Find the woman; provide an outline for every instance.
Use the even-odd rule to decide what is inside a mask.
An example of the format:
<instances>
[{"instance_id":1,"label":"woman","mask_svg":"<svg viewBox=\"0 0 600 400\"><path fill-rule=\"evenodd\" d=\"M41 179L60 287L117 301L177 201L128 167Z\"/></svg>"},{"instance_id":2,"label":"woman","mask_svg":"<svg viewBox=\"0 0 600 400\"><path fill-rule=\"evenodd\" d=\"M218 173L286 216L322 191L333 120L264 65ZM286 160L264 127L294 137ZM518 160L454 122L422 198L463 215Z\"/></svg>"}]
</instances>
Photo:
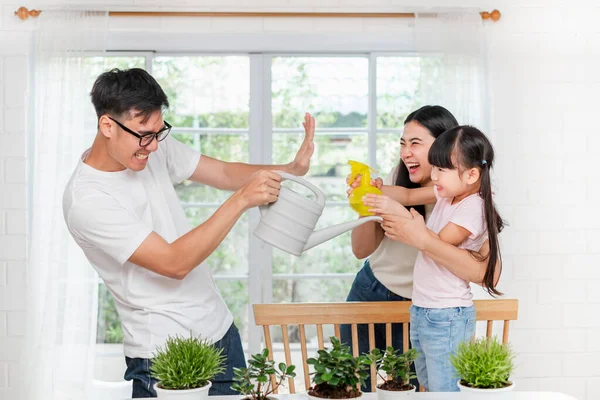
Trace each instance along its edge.
<instances>
[{"instance_id":1,"label":"woman","mask_svg":"<svg viewBox=\"0 0 600 400\"><path fill-rule=\"evenodd\" d=\"M352 249L355 256L360 259L369 257L357 275L346 301L411 301L413 268L418 253L417 249L385 237L380 224L376 222L368 222L354 229L352 233ZM431 166L428 162L428 151L435 139L445 131L458 125L457 120L448 110L440 106L424 106L407 116L401 141L400 162L383 181L383 185L394 185L409 188L414 188L431 185ZM368 330L367 325L358 325L359 353L369 352ZM397 349L403 349L402 324L392 324L392 346ZM375 328L375 343L378 348L385 349L385 324L377 324ZM341 325L341 341L347 344L352 344L351 325ZM434 205L422 206L413 207L426 219ZM370 379L367 379L364 391L371 391Z\"/></svg>"}]
</instances>

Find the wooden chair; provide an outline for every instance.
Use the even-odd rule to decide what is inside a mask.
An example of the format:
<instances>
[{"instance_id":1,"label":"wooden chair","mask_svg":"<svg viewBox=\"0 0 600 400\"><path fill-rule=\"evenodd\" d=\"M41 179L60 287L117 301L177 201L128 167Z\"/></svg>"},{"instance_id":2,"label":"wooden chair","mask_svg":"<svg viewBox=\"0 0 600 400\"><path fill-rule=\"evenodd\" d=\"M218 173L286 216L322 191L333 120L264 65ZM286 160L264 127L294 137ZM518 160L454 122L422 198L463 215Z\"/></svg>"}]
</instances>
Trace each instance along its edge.
<instances>
[{"instance_id":1,"label":"wooden chair","mask_svg":"<svg viewBox=\"0 0 600 400\"><path fill-rule=\"evenodd\" d=\"M256 325L263 326L266 347L269 351L269 359L273 358L273 350L270 327L276 325L281 327L286 364L291 364L291 354L288 329L288 325L297 325L299 330L300 342L304 380L306 390L310 387L309 369L307 363L308 355L305 325L316 325L318 344L319 349L324 349L323 325L333 325L335 337L340 338L340 324L350 324L352 332L352 351L354 356L358 356L358 324L368 324L369 340L369 348L373 349L375 345L374 324L386 324L386 347L392 344L392 323L403 323L403 335L404 351L408 350L409 342L408 322L410 321L410 302L344 302L342 303L302 303L280 304L257 304L253 306ZM477 321L487 321L486 337L492 337L493 321L504 321L502 342L506 343L508 339L510 321L518 318L518 299L503 299L501 300L474 300ZM375 367L371 365L371 386L375 391L377 378ZM288 382L290 393L296 393L294 381L291 377Z\"/></svg>"}]
</instances>

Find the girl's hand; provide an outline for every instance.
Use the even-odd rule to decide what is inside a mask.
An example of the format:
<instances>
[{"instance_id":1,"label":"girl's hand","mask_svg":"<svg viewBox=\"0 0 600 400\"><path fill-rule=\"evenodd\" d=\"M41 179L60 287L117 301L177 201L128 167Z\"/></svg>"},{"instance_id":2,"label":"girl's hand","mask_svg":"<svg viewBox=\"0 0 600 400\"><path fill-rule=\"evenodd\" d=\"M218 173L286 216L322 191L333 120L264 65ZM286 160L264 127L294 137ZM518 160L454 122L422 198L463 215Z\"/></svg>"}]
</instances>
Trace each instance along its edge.
<instances>
[{"instance_id":1,"label":"girl's hand","mask_svg":"<svg viewBox=\"0 0 600 400\"><path fill-rule=\"evenodd\" d=\"M378 215L388 215L395 215L402 216L405 218L412 218L411 213L403 206L398 202L394 200L387 196L378 195L372 194L367 194L363 199L364 204L370 207L369 212L372 212Z\"/></svg>"},{"instance_id":2,"label":"girl's hand","mask_svg":"<svg viewBox=\"0 0 600 400\"><path fill-rule=\"evenodd\" d=\"M411 207L410 213L410 217L399 216L395 215L387 215L383 216L384 219L381 225L384 230L387 237L393 240L401 242L423 251L426 243L431 237L425 223L423 216Z\"/></svg>"}]
</instances>

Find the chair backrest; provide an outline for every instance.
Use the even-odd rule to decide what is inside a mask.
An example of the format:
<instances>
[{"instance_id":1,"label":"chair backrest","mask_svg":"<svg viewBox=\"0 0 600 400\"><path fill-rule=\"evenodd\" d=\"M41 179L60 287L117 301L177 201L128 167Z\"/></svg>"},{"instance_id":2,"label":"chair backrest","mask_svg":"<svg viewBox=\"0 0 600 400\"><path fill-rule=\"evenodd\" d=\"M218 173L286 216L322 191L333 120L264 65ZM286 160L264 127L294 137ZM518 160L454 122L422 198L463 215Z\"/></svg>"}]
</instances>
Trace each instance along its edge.
<instances>
[{"instance_id":1,"label":"chair backrest","mask_svg":"<svg viewBox=\"0 0 600 400\"><path fill-rule=\"evenodd\" d=\"M298 326L304 381L306 390L310 387L309 369L307 363L308 355L307 348L306 325L316 325L318 348L323 350L324 346L323 325L333 325L335 337L340 338L340 325L345 324L351 325L352 335L352 349L353 355L357 356L359 351L358 344L358 324L368 324L369 344L370 350L375 347L375 324L386 324L386 346L391 346L392 340L392 323L402 323L404 351L408 350L409 342L410 302L345 302L343 303L302 303L280 304L254 304L254 316L256 325L263 326L265 345L269 352L269 359L273 358L273 347L270 327L277 325L281 327L285 359L288 365L292 363L288 326L293 324ZM487 321L486 337L492 337L493 321L504 321L502 342L507 343L509 331L509 321L518 319L518 299L503 299L501 300L474 300L477 321ZM377 375L374 366L371 366L371 386L375 391ZM290 393L296 393L294 380L290 378L288 382Z\"/></svg>"}]
</instances>

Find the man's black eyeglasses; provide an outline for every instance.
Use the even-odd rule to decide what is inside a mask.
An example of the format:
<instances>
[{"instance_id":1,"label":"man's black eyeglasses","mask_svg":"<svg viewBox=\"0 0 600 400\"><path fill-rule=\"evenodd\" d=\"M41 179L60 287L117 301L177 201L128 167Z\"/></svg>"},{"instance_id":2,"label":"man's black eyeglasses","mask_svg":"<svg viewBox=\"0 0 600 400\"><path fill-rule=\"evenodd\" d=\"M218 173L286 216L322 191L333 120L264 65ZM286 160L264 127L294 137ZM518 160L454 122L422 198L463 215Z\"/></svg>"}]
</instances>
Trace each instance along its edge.
<instances>
[{"instance_id":1,"label":"man's black eyeglasses","mask_svg":"<svg viewBox=\"0 0 600 400\"><path fill-rule=\"evenodd\" d=\"M107 117L115 122L118 126L135 137L139 138L139 143L140 147L146 147L152 143L155 138L159 142L165 139L169 134L172 127L167 121L164 121L164 127L156 133L149 133L141 135L133 131L111 117Z\"/></svg>"}]
</instances>

